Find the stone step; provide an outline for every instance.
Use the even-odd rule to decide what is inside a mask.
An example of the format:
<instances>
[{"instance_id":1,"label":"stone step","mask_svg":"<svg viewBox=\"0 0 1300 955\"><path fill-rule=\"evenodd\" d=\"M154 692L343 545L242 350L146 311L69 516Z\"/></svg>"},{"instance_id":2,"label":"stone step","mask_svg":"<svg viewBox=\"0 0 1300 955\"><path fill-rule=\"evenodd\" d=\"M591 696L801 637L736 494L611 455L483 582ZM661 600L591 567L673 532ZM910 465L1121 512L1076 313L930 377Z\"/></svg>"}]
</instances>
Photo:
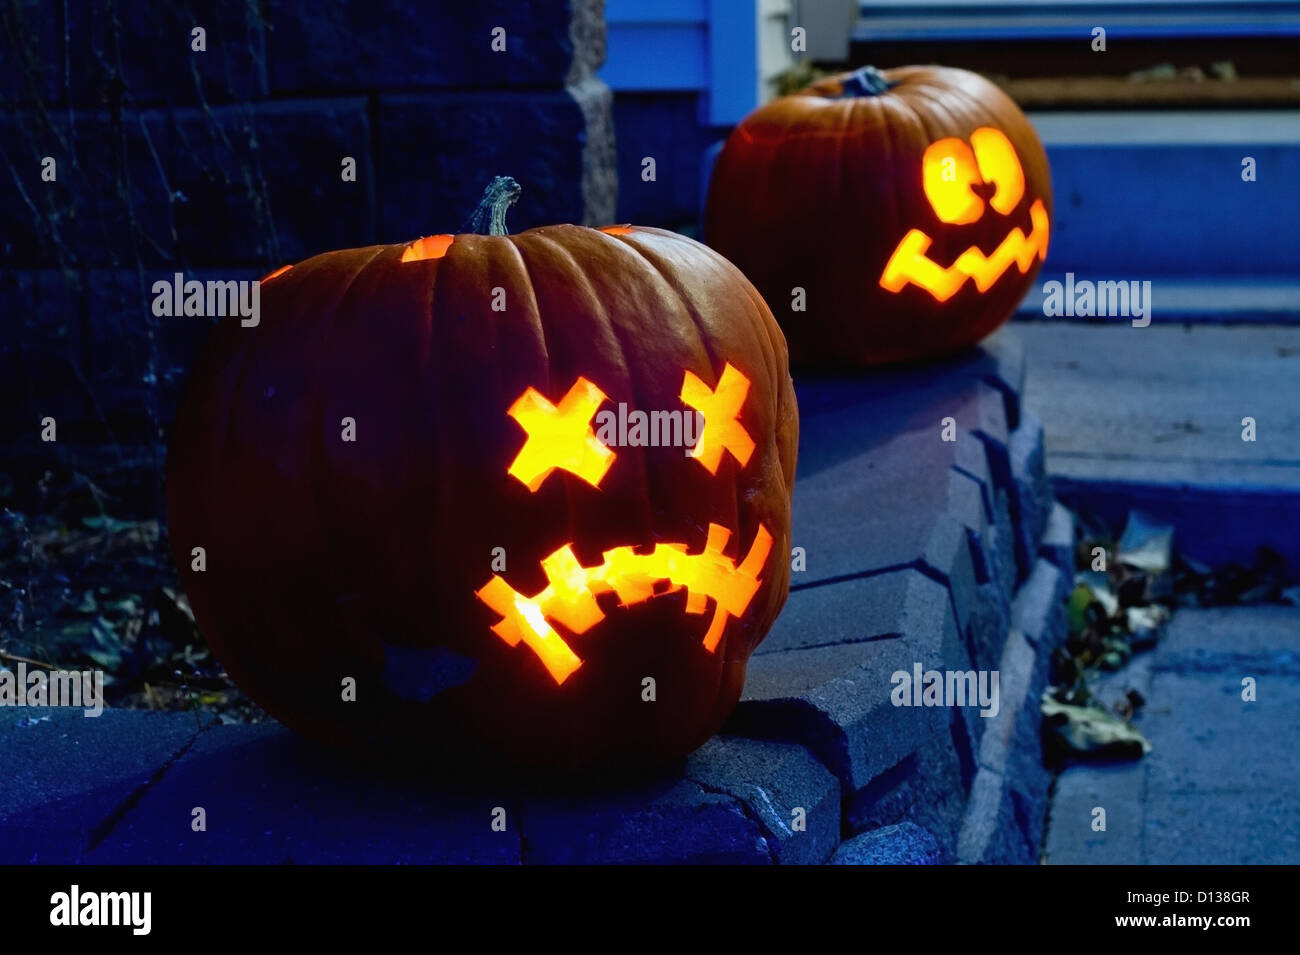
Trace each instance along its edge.
<instances>
[{"instance_id":1,"label":"stone step","mask_svg":"<svg viewBox=\"0 0 1300 955\"><path fill-rule=\"evenodd\" d=\"M1294 576L1300 571L1300 468L1300 328L1276 326L1098 326L1073 321L1015 325L1015 335L1025 344L1031 369L1025 395L1046 428L1047 467L1061 502L1122 524L1129 508L1139 508L1175 526L1175 548L1213 566L1233 561L1250 565L1260 544L1270 546L1285 557ZM1253 419L1255 441L1243 440L1248 419Z\"/></svg>"},{"instance_id":2,"label":"stone step","mask_svg":"<svg viewBox=\"0 0 1300 955\"><path fill-rule=\"evenodd\" d=\"M565 788L507 774L493 781L431 754L416 754L402 767L355 763L308 745L277 724L196 726L194 715L107 711L97 720L60 710L54 720L27 725L33 710L0 709L0 763L22 760L35 766L0 794L0 861L147 862L818 863L830 860L844 840L867 835L839 853L838 861L1035 861L1047 793L1036 715L1050 649L1064 637L1061 561L1073 538L1068 513L1052 507L1038 420L1022 408L1024 357L1012 333L1004 332L969 353L929 366L850 377L800 377L801 441L792 541L806 552L785 611L751 662L745 695L724 731L672 770L637 779L586 778ZM896 706L894 674L922 670L1002 672L1000 712L982 718L979 706ZM130 754L111 773L96 770L100 753ZM205 810L206 831L190 825L197 808Z\"/></svg>"}]
</instances>

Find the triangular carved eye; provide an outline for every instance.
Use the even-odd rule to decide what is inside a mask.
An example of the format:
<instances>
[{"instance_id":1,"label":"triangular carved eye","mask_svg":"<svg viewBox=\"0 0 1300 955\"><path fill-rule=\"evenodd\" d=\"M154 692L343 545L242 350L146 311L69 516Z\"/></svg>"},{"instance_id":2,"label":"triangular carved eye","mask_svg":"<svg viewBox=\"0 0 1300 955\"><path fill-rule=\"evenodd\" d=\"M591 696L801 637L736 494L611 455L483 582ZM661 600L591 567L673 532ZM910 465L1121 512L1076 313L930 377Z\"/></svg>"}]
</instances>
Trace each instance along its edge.
<instances>
[{"instance_id":1,"label":"triangular carved eye","mask_svg":"<svg viewBox=\"0 0 1300 955\"><path fill-rule=\"evenodd\" d=\"M947 138L929 144L922 159L923 187L928 200L939 218L949 224L967 224L978 220L985 212L984 200L973 190L976 185L994 183L995 193L987 202L998 212L1006 216L1014 210L1024 195L1024 174L1014 148L1004 133L994 127L980 127L970 135L970 145L958 138Z\"/></svg>"}]
</instances>

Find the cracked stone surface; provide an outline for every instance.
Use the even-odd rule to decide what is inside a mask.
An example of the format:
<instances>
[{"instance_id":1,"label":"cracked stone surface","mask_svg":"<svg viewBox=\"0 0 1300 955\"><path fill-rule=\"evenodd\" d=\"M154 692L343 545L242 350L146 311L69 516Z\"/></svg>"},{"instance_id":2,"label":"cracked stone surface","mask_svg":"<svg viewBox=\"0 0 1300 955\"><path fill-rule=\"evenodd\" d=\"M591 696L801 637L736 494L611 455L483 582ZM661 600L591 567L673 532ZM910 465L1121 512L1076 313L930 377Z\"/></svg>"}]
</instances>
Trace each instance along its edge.
<instances>
[{"instance_id":1,"label":"cracked stone surface","mask_svg":"<svg viewBox=\"0 0 1300 955\"><path fill-rule=\"evenodd\" d=\"M4 708L0 710L0 763L4 768L4 785L0 787L0 864L34 863L70 863L86 861L92 846L115 821L117 814L127 808L194 740L199 731L193 716L106 709L99 717L84 717L81 710L42 708Z\"/></svg>"}]
</instances>

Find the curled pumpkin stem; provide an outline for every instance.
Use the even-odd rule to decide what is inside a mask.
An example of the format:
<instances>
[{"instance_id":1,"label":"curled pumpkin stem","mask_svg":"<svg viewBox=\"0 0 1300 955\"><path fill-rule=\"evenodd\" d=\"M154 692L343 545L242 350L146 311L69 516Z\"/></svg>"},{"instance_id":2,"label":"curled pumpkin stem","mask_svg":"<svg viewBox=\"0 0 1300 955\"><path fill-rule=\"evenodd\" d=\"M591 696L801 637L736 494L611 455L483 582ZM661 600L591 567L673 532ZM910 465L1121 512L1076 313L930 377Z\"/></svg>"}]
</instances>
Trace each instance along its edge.
<instances>
[{"instance_id":1,"label":"curled pumpkin stem","mask_svg":"<svg viewBox=\"0 0 1300 955\"><path fill-rule=\"evenodd\" d=\"M503 236L508 234L505 222L507 209L516 202L521 194L522 189L518 182L509 176L496 176L486 188L478 205L460 231L495 236Z\"/></svg>"},{"instance_id":2,"label":"curled pumpkin stem","mask_svg":"<svg viewBox=\"0 0 1300 955\"><path fill-rule=\"evenodd\" d=\"M853 73L842 82L842 96L873 96L882 94L892 88L896 84L890 81L876 68L868 65L861 68Z\"/></svg>"}]
</instances>

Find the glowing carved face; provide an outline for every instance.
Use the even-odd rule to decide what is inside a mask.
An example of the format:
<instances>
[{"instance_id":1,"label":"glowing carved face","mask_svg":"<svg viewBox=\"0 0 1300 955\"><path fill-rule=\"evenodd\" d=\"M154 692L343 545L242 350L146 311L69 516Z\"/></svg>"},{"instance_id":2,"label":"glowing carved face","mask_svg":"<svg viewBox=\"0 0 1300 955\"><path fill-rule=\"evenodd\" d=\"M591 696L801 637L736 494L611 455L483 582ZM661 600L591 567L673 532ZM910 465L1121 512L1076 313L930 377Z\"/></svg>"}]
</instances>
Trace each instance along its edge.
<instances>
[{"instance_id":1,"label":"glowing carved face","mask_svg":"<svg viewBox=\"0 0 1300 955\"><path fill-rule=\"evenodd\" d=\"M1009 139L995 127L980 127L970 135L970 145L958 138L945 138L929 145L922 159L923 186L928 201L941 222L956 225L975 223L986 214L985 201L974 188L991 183L996 189L986 203L1002 216L1014 212L1024 195L1025 179L1022 166ZM948 267L941 266L926 255L933 239L920 229L911 229L901 240L886 265L879 281L881 288L897 293L910 283L927 291L939 302L947 301L970 279L981 292L988 291L1014 264L1022 274L1029 270L1035 259L1046 258L1049 224L1044 202L1037 197L1030 206L1031 231L1028 236L1016 226L989 256L973 245L965 251Z\"/></svg>"},{"instance_id":2,"label":"glowing carved face","mask_svg":"<svg viewBox=\"0 0 1300 955\"><path fill-rule=\"evenodd\" d=\"M540 561L549 584L532 597L521 594L497 574L475 594L502 618L491 629L512 648L522 642L540 659L558 686L583 664L557 626L581 636L605 618L596 595L614 592L623 608L683 589L687 592L686 614L702 615L714 601L713 617L701 643L709 654L716 651L729 617L741 617L760 586L759 575L769 555L773 538L761 524L741 561L724 555L733 531L710 522L703 551L691 555L685 543L658 543L649 552L637 553L638 545L621 546L604 552L602 562L590 567L581 567L568 542ZM566 471L597 488L616 461L617 453L597 438L591 422L607 395L592 382L580 376L556 404L530 387L506 411L527 433L524 443L507 472L535 493L556 470ZM756 446L740 420L750 381L728 362L714 389L686 370L679 399L702 416L705 424L689 457L715 475L725 451L744 468Z\"/></svg>"}]
</instances>

